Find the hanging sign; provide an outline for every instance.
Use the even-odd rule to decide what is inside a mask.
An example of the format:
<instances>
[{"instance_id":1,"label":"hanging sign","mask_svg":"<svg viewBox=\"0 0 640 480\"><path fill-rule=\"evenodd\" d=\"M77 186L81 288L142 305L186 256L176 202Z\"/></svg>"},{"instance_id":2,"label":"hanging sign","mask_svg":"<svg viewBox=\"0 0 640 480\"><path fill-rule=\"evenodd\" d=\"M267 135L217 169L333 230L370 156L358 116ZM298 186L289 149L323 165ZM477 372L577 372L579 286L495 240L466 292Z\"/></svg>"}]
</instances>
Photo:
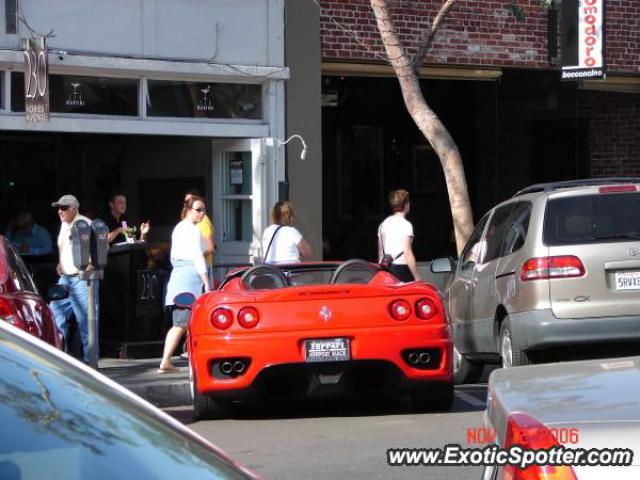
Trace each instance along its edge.
<instances>
[{"instance_id":1,"label":"hanging sign","mask_svg":"<svg viewBox=\"0 0 640 480\"><path fill-rule=\"evenodd\" d=\"M230 159L230 166L229 170L230 174L230 185L243 185L243 159Z\"/></svg>"},{"instance_id":2,"label":"hanging sign","mask_svg":"<svg viewBox=\"0 0 640 480\"><path fill-rule=\"evenodd\" d=\"M605 78L606 74L605 57L605 0L562 0L562 80L575 80Z\"/></svg>"},{"instance_id":3,"label":"hanging sign","mask_svg":"<svg viewBox=\"0 0 640 480\"><path fill-rule=\"evenodd\" d=\"M49 121L49 94L48 71L48 58L45 37L30 38L25 41L24 57L25 67L25 120L28 122L45 122Z\"/></svg>"}]
</instances>

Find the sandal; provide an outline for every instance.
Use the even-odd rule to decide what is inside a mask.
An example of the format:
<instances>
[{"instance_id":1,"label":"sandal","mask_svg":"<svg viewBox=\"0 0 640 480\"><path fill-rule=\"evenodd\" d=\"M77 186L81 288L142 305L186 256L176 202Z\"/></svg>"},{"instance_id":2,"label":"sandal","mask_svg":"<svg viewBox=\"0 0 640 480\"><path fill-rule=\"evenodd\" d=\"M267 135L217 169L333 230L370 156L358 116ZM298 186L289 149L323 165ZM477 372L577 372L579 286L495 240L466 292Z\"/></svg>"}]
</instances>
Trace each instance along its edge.
<instances>
[{"instance_id":1,"label":"sandal","mask_svg":"<svg viewBox=\"0 0 640 480\"><path fill-rule=\"evenodd\" d=\"M168 367L162 367L158 368L158 374L175 373L180 371L178 368L172 365Z\"/></svg>"}]
</instances>

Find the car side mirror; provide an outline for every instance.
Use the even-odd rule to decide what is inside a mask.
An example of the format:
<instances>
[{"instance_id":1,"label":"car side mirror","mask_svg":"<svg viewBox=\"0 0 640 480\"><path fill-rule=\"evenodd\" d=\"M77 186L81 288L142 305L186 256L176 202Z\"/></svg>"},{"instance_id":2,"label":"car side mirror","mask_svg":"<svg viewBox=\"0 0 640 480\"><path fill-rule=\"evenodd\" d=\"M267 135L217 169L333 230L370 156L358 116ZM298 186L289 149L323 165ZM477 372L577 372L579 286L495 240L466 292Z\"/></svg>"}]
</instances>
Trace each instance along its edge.
<instances>
[{"instance_id":1,"label":"car side mirror","mask_svg":"<svg viewBox=\"0 0 640 480\"><path fill-rule=\"evenodd\" d=\"M452 259L449 257L444 257L435 259L431 262L430 268L432 273L450 273L454 271Z\"/></svg>"},{"instance_id":2,"label":"car side mirror","mask_svg":"<svg viewBox=\"0 0 640 480\"><path fill-rule=\"evenodd\" d=\"M195 302L196 298L192 293L188 292L182 292L175 296L173 301L175 306L181 308L191 308Z\"/></svg>"},{"instance_id":3,"label":"car side mirror","mask_svg":"<svg viewBox=\"0 0 640 480\"><path fill-rule=\"evenodd\" d=\"M69 286L60 284L56 284L49 287L47 291L47 295L46 296L48 301L53 301L62 300L68 298L70 293Z\"/></svg>"}]
</instances>

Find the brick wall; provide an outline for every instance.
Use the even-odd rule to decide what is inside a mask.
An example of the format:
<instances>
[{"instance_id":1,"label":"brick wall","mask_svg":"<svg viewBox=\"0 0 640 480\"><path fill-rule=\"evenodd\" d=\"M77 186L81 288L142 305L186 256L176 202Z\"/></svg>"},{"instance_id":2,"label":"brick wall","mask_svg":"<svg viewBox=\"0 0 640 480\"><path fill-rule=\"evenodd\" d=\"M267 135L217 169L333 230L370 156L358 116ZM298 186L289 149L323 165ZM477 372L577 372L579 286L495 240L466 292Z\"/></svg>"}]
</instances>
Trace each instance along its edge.
<instances>
[{"instance_id":1,"label":"brick wall","mask_svg":"<svg viewBox=\"0 0 640 480\"><path fill-rule=\"evenodd\" d=\"M547 14L545 9L539 6L538 0L516 0L524 14L524 20L517 20L509 9L510 0L493 1L489 0L460 0L445 20L424 63L435 64L500 66L505 67L549 68L547 57ZM324 61L349 61L353 62L384 61L385 55L369 0L319 0L321 7L321 38ZM609 70L640 73L640 0L607 0L607 59ZM442 4L442 0L389 0L397 30L404 45L410 48L415 47L415 41Z\"/></svg>"},{"instance_id":2,"label":"brick wall","mask_svg":"<svg viewBox=\"0 0 640 480\"><path fill-rule=\"evenodd\" d=\"M586 114L590 120L589 137L591 173L594 176L616 176L627 175L640 176L640 96L635 94L588 92L582 92L582 104Z\"/></svg>"}]
</instances>

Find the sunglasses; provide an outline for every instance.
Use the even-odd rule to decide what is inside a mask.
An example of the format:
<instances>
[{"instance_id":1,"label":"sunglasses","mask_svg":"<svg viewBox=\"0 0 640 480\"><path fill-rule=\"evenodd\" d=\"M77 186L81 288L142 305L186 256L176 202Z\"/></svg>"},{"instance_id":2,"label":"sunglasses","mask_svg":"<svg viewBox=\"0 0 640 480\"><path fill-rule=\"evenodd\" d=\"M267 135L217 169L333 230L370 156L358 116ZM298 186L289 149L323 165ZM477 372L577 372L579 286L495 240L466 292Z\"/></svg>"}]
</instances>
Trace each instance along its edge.
<instances>
[{"instance_id":1,"label":"sunglasses","mask_svg":"<svg viewBox=\"0 0 640 480\"><path fill-rule=\"evenodd\" d=\"M70 207L71 206L58 206L58 210L67 211Z\"/></svg>"},{"instance_id":2,"label":"sunglasses","mask_svg":"<svg viewBox=\"0 0 640 480\"><path fill-rule=\"evenodd\" d=\"M193 208L192 206L192 210L194 210L198 212L199 213L201 213L205 211L205 209L203 208Z\"/></svg>"}]
</instances>

